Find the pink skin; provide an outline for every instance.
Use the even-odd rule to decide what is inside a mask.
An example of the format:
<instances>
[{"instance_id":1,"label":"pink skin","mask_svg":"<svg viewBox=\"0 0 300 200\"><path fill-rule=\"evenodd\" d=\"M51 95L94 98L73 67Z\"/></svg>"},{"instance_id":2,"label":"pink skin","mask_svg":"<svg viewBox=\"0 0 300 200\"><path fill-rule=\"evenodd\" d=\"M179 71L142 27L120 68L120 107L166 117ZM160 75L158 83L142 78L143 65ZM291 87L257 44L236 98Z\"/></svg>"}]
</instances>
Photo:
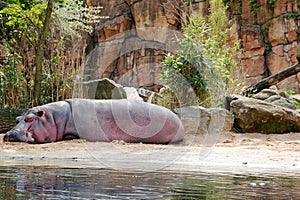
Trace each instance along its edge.
<instances>
[{"instance_id":1,"label":"pink skin","mask_svg":"<svg viewBox=\"0 0 300 200\"><path fill-rule=\"evenodd\" d=\"M44 142L51 142L56 141L56 135L50 133L54 133L56 132L55 127L53 127L52 123L48 123L47 118L51 117L52 116L47 116L45 111L39 111L34 114L30 114L26 116L25 120L26 124L28 124L30 128L28 130L27 138L29 139L33 139L34 140L33 142L41 143ZM26 118L29 118L28 122L27 120L26 122ZM31 138L29 137L31 133Z\"/></svg>"},{"instance_id":2,"label":"pink skin","mask_svg":"<svg viewBox=\"0 0 300 200\"><path fill-rule=\"evenodd\" d=\"M65 102L56 102L58 103L45 104L47 105L32 108L27 111L23 116L17 117L16 121L17 125L11 130L5 134L4 141L26 142L31 143L42 143L59 141L64 139L64 129L68 118L69 118L67 114L70 113L70 108L69 103ZM65 139L69 139L78 138L76 131L71 131L71 134L67 134Z\"/></svg>"},{"instance_id":3,"label":"pink skin","mask_svg":"<svg viewBox=\"0 0 300 200\"><path fill-rule=\"evenodd\" d=\"M25 117L24 122L25 120L25 124L24 127L22 127L24 131L23 137L25 141L26 142L30 143L34 143L35 141L35 139L33 137L33 132L31 128L31 125L35 120L36 115L32 114L34 113L31 113L26 116ZM19 123L21 119L20 118L22 117L18 117L16 120L16 124L20 124Z\"/></svg>"},{"instance_id":4,"label":"pink skin","mask_svg":"<svg viewBox=\"0 0 300 200\"><path fill-rule=\"evenodd\" d=\"M66 139L74 139L79 137L88 141L103 141L122 140L126 142L161 143L177 142L182 140L184 131L183 126L179 118L169 110L160 106L143 102L122 100L101 100L79 99L72 99L48 104L30 109L22 116L17 118L17 125L11 130L5 134L4 141L24 142L33 143L42 143L60 141Z\"/></svg>"},{"instance_id":5,"label":"pink skin","mask_svg":"<svg viewBox=\"0 0 300 200\"><path fill-rule=\"evenodd\" d=\"M56 135L52 133L56 132L55 127L50 123L48 123L49 117L50 116L47 116L45 111L33 111L21 117L18 117L16 121L17 125L14 130L23 130L21 136L22 140L29 143L39 143L52 142L56 141Z\"/></svg>"}]
</instances>

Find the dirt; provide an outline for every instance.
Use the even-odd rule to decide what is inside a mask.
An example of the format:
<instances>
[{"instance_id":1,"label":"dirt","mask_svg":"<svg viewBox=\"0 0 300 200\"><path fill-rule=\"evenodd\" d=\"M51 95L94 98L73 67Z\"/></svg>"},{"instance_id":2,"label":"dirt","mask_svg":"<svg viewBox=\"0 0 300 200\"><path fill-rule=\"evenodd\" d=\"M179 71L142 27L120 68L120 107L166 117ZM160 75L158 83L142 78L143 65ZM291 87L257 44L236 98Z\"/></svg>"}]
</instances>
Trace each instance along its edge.
<instances>
[{"instance_id":1,"label":"dirt","mask_svg":"<svg viewBox=\"0 0 300 200\"><path fill-rule=\"evenodd\" d=\"M187 139L182 143L166 145L142 144L128 144L121 141L115 141L110 143L100 142L88 142L84 140L74 140L43 144L35 144L3 142L3 134L0 135L0 166L30 165L39 166L49 166L73 168L112 168L118 170L144 170L148 171L159 170L194 171L217 171L235 173L259 173L282 174L300 177L300 133L280 134L282 135L252 133L242 134L228 132L217 135L217 140L208 140L201 143L197 143L197 137L191 140Z\"/></svg>"}]
</instances>

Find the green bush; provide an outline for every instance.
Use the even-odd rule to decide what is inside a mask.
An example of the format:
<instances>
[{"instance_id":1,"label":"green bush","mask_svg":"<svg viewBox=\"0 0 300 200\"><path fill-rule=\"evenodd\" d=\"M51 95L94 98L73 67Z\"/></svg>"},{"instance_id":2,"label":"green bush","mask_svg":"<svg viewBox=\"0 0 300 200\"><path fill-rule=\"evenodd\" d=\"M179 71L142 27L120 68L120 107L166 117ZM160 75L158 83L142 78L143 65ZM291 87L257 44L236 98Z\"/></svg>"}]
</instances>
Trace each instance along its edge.
<instances>
[{"instance_id":1,"label":"green bush","mask_svg":"<svg viewBox=\"0 0 300 200\"><path fill-rule=\"evenodd\" d=\"M210 15L206 18L194 13L190 18L190 22L187 26L183 28L184 39L179 42L179 52L175 55L167 54L162 64L161 80L164 85L167 85L171 82L176 82L177 85L169 88L173 89L178 87L182 87L182 81L184 80L189 83L196 97L196 103L179 100L181 106L198 104L207 107L217 107L221 106L227 93L234 93L239 88L238 77L239 75L237 62L240 54L239 41L231 41L231 46L228 45L230 26L230 21L226 14L227 7L224 5L222 0L210 0ZM174 74L179 74L180 79L174 80ZM186 95L189 100L191 95ZM180 94L177 96L185 96L184 94ZM188 91L184 90L183 93Z\"/></svg>"},{"instance_id":2,"label":"green bush","mask_svg":"<svg viewBox=\"0 0 300 200\"><path fill-rule=\"evenodd\" d=\"M0 4L0 107L10 107L27 108L32 106L33 100L34 77L36 66L34 62L38 43L39 33L42 28L45 9L47 6L46 1L32 0L10 0ZM99 14L101 7L86 8L83 0L64 0L62 1L56 1L53 12L52 19L50 26L50 31L47 35L47 40L44 48L43 71L41 90L41 104L52 102L72 97L73 81L84 56L85 42L82 42L81 35L92 31L92 25L99 22L102 17Z\"/></svg>"}]
</instances>

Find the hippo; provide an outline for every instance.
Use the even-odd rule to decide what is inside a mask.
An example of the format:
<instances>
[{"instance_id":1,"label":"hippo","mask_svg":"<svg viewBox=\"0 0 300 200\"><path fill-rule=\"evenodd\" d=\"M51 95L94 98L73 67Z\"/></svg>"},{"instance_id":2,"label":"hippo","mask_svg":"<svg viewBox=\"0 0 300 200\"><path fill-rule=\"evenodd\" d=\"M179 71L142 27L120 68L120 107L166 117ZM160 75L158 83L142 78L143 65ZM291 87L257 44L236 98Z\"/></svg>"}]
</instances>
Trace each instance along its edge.
<instances>
[{"instance_id":1,"label":"hippo","mask_svg":"<svg viewBox=\"0 0 300 200\"><path fill-rule=\"evenodd\" d=\"M179 142L183 139L184 128L178 116L168 109L161 106L141 101L124 99L122 100L103 100L81 99L67 99L67 100L51 103L40 106L34 107L28 110L21 116L16 118L16 126L5 134L3 141L35 143L46 143L72 139L84 139L88 141L104 141L108 142L116 140L120 140L130 143L148 143L165 144Z\"/></svg>"}]
</instances>

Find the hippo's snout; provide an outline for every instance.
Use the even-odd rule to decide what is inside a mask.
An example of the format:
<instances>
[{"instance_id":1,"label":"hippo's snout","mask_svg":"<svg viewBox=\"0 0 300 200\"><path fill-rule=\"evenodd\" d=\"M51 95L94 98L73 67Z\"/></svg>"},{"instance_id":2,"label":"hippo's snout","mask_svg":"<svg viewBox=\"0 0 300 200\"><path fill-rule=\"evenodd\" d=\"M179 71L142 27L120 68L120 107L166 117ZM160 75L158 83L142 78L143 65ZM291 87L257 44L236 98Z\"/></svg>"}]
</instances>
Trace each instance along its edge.
<instances>
[{"instance_id":1,"label":"hippo's snout","mask_svg":"<svg viewBox=\"0 0 300 200\"><path fill-rule=\"evenodd\" d=\"M7 142L25 142L26 139L23 138L21 133L18 132L14 130L7 132L4 137L4 141Z\"/></svg>"}]
</instances>

